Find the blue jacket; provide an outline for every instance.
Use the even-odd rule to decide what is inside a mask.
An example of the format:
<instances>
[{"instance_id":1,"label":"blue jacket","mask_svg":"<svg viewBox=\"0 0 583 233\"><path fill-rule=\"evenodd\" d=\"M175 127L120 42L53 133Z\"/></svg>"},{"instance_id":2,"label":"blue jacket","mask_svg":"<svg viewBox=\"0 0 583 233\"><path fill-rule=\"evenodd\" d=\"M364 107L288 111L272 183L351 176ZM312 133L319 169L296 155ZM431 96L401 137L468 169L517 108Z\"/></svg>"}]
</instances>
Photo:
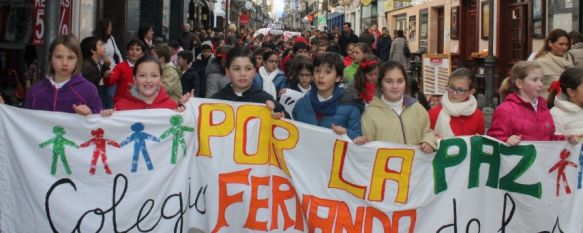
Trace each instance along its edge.
<instances>
[{"instance_id":1,"label":"blue jacket","mask_svg":"<svg viewBox=\"0 0 583 233\"><path fill-rule=\"evenodd\" d=\"M279 71L273 81L274 84L276 89L278 95L280 90L287 87L286 78L285 74L283 72ZM253 85L257 88L261 90L263 90L263 80L258 71L253 81ZM275 99L278 96L274 96Z\"/></svg>"},{"instance_id":2,"label":"blue jacket","mask_svg":"<svg viewBox=\"0 0 583 233\"><path fill-rule=\"evenodd\" d=\"M352 139L362 135L361 128L361 113L356 106L346 101L346 95L342 94L341 100L337 104L334 115L323 115L322 119L318 122L316 111L314 108L310 99L312 94L313 95L316 90L313 89L309 92L297 102L292 112L293 118L294 120L313 125L315 125L327 128L331 128L332 124L344 127L347 131L348 136Z\"/></svg>"}]
</instances>

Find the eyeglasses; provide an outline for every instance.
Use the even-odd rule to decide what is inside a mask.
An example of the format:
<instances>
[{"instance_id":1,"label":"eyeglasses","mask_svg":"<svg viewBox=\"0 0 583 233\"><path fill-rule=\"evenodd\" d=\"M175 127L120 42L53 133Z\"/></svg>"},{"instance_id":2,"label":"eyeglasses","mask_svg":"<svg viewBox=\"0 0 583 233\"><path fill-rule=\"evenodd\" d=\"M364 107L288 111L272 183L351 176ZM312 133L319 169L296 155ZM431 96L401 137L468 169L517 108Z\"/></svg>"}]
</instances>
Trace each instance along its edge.
<instances>
[{"instance_id":1,"label":"eyeglasses","mask_svg":"<svg viewBox=\"0 0 583 233\"><path fill-rule=\"evenodd\" d=\"M268 64L269 63L277 64L279 62L276 60L267 60Z\"/></svg>"},{"instance_id":2,"label":"eyeglasses","mask_svg":"<svg viewBox=\"0 0 583 233\"><path fill-rule=\"evenodd\" d=\"M468 92L469 91L468 89L456 88L453 86L448 86L447 90L449 93L460 94L464 94Z\"/></svg>"}]
</instances>

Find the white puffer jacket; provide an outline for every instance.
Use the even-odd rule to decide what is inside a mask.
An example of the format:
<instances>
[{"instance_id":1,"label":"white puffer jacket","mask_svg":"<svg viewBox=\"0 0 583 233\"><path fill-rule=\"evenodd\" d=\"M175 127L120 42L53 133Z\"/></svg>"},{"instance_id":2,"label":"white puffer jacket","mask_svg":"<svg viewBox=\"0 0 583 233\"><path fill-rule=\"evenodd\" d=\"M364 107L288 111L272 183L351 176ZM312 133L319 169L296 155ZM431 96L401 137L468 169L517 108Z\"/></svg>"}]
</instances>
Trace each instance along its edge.
<instances>
[{"instance_id":1,"label":"white puffer jacket","mask_svg":"<svg viewBox=\"0 0 583 233\"><path fill-rule=\"evenodd\" d=\"M564 94L558 95L554 102L555 105L550 111L553 118L556 130L554 133L560 135L583 134L583 108L567 100L566 101L567 97Z\"/></svg>"}]
</instances>

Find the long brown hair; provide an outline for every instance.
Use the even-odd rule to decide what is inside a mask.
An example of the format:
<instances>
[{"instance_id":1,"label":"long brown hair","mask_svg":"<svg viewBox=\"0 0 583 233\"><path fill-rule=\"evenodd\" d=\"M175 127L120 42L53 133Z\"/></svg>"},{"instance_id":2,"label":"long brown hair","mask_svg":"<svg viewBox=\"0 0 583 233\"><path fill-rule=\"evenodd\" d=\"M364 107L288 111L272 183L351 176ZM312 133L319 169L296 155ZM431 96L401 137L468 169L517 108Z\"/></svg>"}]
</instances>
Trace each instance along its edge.
<instances>
[{"instance_id":1,"label":"long brown hair","mask_svg":"<svg viewBox=\"0 0 583 233\"><path fill-rule=\"evenodd\" d=\"M376 56L369 54L367 54L362 60L355 74L354 75L354 86L359 93L362 92L365 86L366 80L366 74L370 73L371 72L375 69L380 66L380 60Z\"/></svg>"},{"instance_id":2,"label":"long brown hair","mask_svg":"<svg viewBox=\"0 0 583 233\"><path fill-rule=\"evenodd\" d=\"M554 29L548 34L544 41L544 45L538 52L535 56L535 60L536 59L545 54L551 51L551 49L549 45L549 42L554 43L558 41L561 37L566 37L569 42L569 50L571 46L571 44L569 35L565 30L561 29Z\"/></svg>"}]
</instances>

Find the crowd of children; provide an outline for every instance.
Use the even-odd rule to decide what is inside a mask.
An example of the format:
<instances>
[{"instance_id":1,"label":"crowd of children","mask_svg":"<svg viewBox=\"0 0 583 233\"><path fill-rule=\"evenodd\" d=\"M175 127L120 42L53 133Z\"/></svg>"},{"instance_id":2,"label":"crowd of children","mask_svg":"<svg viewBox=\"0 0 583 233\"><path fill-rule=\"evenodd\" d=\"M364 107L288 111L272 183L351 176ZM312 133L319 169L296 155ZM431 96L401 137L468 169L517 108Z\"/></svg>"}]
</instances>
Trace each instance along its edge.
<instances>
[{"instance_id":1,"label":"crowd of children","mask_svg":"<svg viewBox=\"0 0 583 233\"><path fill-rule=\"evenodd\" d=\"M196 57L192 52L158 43L150 49L139 39L130 40L126 47L127 56L111 70L104 66L104 41L97 37L87 37L81 43L72 35L59 36L51 43L49 52L50 70L48 76L34 85L27 93L23 106L29 109L75 113L83 115L98 114L108 116L122 110L160 108L184 111L183 103L192 96L241 102L264 103L271 109L275 118L285 117L326 128L339 135L347 134L357 145L373 141L384 141L417 146L428 155L438 149L438 139L468 135L488 135L512 145L525 141L567 140L577 144L583 132L583 69L570 67L550 87L549 100L554 107L550 110L544 97L543 70L538 63L525 61L516 63L501 90L500 96L505 97L494 113L491 126L486 133L484 116L477 105L474 72L465 68L459 68L450 75L446 93L442 96L440 105L428 110L420 100L426 98L418 91L417 82L408 78L405 67L399 61L381 61L366 43L352 43L346 46L347 56L343 57L334 42L317 44L318 49L310 50L310 46L302 36L291 38L292 48L280 38L267 37L246 46L235 46L220 44L204 43ZM291 111L286 111L277 100L290 89L303 94ZM113 108L104 104L107 93L104 85L117 87Z\"/></svg>"}]
</instances>

